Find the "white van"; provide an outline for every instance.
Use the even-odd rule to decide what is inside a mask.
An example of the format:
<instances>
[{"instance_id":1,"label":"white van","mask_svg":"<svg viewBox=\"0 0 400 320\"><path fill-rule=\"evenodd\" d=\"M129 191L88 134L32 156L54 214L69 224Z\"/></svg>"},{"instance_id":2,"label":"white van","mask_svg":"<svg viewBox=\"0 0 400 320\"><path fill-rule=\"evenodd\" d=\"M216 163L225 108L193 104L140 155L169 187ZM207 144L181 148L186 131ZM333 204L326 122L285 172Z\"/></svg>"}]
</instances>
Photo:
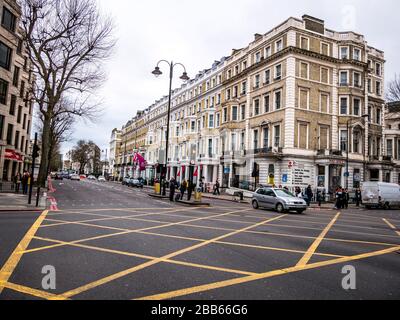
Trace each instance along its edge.
<instances>
[{"instance_id":1,"label":"white van","mask_svg":"<svg viewBox=\"0 0 400 320\"><path fill-rule=\"evenodd\" d=\"M391 207L400 206L400 185L396 184L380 182L364 182L361 186L361 190L362 202L364 206L368 209L372 207L382 207L386 209Z\"/></svg>"}]
</instances>

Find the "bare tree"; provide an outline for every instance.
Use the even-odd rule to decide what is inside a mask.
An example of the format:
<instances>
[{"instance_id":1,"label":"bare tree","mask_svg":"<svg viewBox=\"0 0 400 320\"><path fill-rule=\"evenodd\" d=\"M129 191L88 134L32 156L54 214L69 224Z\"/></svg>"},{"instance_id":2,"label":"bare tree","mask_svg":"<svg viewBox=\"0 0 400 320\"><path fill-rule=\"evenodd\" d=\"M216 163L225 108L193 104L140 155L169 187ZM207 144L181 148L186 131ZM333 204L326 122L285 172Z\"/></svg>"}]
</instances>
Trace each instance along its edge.
<instances>
[{"instance_id":1,"label":"bare tree","mask_svg":"<svg viewBox=\"0 0 400 320\"><path fill-rule=\"evenodd\" d=\"M92 141L79 140L76 145L73 149L71 153L71 157L73 162L78 162L80 165L80 174L84 173L84 168L88 165L92 166L90 168L93 173L98 173L100 166L100 148Z\"/></svg>"},{"instance_id":2,"label":"bare tree","mask_svg":"<svg viewBox=\"0 0 400 320\"><path fill-rule=\"evenodd\" d=\"M389 84L387 93L387 97L386 97L389 102L395 102L400 101L400 75L398 75L396 74L394 78Z\"/></svg>"},{"instance_id":3,"label":"bare tree","mask_svg":"<svg viewBox=\"0 0 400 320\"><path fill-rule=\"evenodd\" d=\"M102 68L102 62L109 57L115 44L115 40L112 35L113 25L112 19L100 16L95 0L22 0L22 22L25 40L32 62L35 79L35 85L32 91L32 98L36 102L43 117L42 144L42 159L39 172L38 182L43 185L47 176L49 150L51 135L51 127L57 117L63 114L70 114L80 117L93 118L98 109L98 105L90 102L90 95L105 81L105 75ZM63 99L68 99L71 103L64 105L59 103Z\"/></svg>"}]
</instances>

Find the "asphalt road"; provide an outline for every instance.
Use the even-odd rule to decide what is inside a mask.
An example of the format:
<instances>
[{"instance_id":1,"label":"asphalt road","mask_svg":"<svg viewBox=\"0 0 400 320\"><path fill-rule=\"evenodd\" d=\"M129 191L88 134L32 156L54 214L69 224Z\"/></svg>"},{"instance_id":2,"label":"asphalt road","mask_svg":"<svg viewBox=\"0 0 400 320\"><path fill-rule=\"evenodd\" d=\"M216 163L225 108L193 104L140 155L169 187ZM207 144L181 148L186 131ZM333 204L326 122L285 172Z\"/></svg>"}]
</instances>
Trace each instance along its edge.
<instances>
[{"instance_id":1,"label":"asphalt road","mask_svg":"<svg viewBox=\"0 0 400 320\"><path fill-rule=\"evenodd\" d=\"M381 211L358 209L350 209L341 211L310 209L304 214L280 214L270 211L252 209L249 205L211 199L212 207L190 207L148 197L148 190L134 189L110 182L104 183L85 181L64 181L53 182L58 210L36 214L22 214L0 213L0 232L7 231L1 238L0 262L3 267L0 277L3 282L3 291L0 280L0 299L249 299L253 300L274 299L400 299L400 210ZM55 289L43 289L42 281L46 274L41 272L44 266L53 266L55 271ZM355 286L345 291L342 285L345 276L345 283ZM24 237L31 224L33 230ZM20 240L19 250L12 254ZM9 272L9 277L3 273L6 268Z\"/></svg>"}]
</instances>

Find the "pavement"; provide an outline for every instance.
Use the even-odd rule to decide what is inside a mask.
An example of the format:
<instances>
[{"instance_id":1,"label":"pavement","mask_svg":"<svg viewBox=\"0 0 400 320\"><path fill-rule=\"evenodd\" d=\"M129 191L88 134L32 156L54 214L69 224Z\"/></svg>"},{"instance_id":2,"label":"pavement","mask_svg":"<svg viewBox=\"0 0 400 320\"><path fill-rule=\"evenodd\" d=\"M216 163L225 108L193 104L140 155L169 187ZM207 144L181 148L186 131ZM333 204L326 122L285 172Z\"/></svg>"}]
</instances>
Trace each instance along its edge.
<instances>
[{"instance_id":1,"label":"pavement","mask_svg":"<svg viewBox=\"0 0 400 320\"><path fill-rule=\"evenodd\" d=\"M13 193L0 193L0 212L5 211L5 212L16 211L23 211L21 212L32 211L43 210L46 206L46 202L42 193L39 201L39 205L40 206L36 207L36 192L33 192L31 202L31 204L28 204L28 195L24 195L20 193L19 194Z\"/></svg>"},{"instance_id":2,"label":"pavement","mask_svg":"<svg viewBox=\"0 0 400 320\"><path fill-rule=\"evenodd\" d=\"M305 300L314 299L319 300L400 299L400 210L367 210L352 207L347 210L333 210L329 208L310 208L303 214L281 214L271 211L254 209L248 204L208 198L211 207L187 207L167 200L148 197L148 189L133 189L115 183L66 180L54 183L54 199L56 207L29 216L0 213L0 235L10 224L16 232L8 232L1 240L0 300L58 299L63 300L124 299L156 299L267 300L274 299ZM54 289L43 286L44 270L53 270Z\"/></svg>"}]
</instances>

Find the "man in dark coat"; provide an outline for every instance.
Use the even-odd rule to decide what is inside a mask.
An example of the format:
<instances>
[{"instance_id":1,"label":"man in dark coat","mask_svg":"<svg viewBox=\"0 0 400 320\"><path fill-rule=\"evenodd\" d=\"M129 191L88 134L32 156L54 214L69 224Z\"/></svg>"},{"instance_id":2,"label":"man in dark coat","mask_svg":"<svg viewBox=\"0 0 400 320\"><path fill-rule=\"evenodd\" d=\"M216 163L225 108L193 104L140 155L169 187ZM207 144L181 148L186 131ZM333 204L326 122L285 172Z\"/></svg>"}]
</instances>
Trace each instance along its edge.
<instances>
[{"instance_id":1,"label":"man in dark coat","mask_svg":"<svg viewBox=\"0 0 400 320\"><path fill-rule=\"evenodd\" d=\"M308 185L308 186L305 193L306 193L307 203L307 204L309 207L313 196L313 194L312 190L311 185Z\"/></svg>"},{"instance_id":2,"label":"man in dark coat","mask_svg":"<svg viewBox=\"0 0 400 320\"><path fill-rule=\"evenodd\" d=\"M170 189L169 192L170 190L169 199L170 201L174 201L174 197L175 191L177 185L175 180L173 176L170 180L169 189Z\"/></svg>"}]
</instances>

